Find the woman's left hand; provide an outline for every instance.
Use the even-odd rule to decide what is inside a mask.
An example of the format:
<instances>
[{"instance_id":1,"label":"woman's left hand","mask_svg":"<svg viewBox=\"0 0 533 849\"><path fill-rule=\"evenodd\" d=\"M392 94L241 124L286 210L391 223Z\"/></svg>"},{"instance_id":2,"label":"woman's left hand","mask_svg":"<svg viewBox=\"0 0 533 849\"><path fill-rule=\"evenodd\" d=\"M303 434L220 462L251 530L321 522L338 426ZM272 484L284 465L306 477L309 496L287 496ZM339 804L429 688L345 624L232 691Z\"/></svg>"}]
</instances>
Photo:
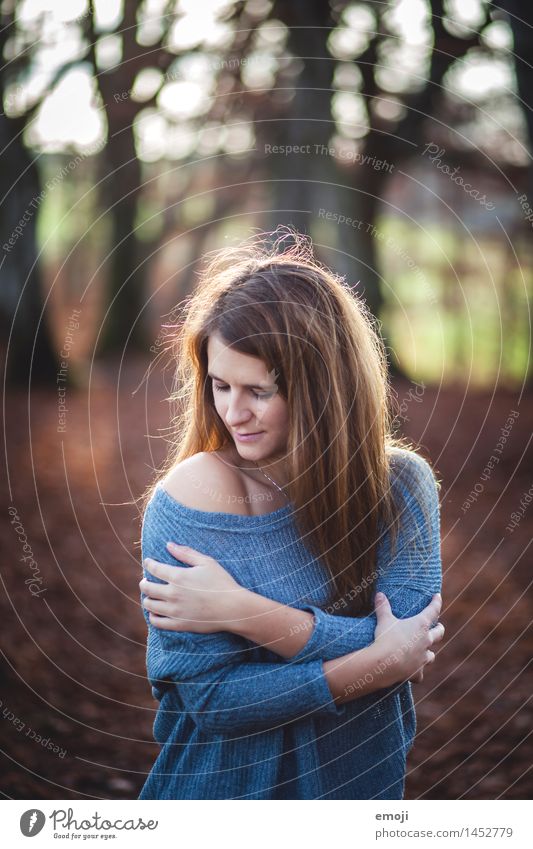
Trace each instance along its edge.
<instances>
[{"instance_id":1,"label":"woman's left hand","mask_svg":"<svg viewBox=\"0 0 533 849\"><path fill-rule=\"evenodd\" d=\"M231 631L244 613L245 594L249 592L236 582L230 574L213 558L189 547L168 543L167 548L176 559L188 564L191 568L179 568L149 558L144 560L143 565L150 574L169 583L161 584L144 578L138 583L144 597L142 604L149 613L149 622L160 629L175 631L191 631L197 633L212 633L218 631Z\"/></svg>"}]
</instances>

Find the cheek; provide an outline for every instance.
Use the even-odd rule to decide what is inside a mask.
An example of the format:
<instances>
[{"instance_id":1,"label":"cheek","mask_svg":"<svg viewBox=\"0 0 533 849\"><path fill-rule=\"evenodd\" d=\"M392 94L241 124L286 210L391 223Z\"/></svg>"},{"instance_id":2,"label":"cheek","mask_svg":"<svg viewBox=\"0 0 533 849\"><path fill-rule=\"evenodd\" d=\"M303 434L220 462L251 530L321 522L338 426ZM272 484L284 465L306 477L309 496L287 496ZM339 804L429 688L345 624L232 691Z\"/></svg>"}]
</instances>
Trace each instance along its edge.
<instances>
[{"instance_id":1,"label":"cheek","mask_svg":"<svg viewBox=\"0 0 533 849\"><path fill-rule=\"evenodd\" d=\"M285 405L281 415L282 426L285 433L288 431L289 427L289 414L288 407Z\"/></svg>"},{"instance_id":2,"label":"cheek","mask_svg":"<svg viewBox=\"0 0 533 849\"><path fill-rule=\"evenodd\" d=\"M215 394L214 401L214 408L217 414L222 418L224 417L224 413L225 411L226 405L219 395Z\"/></svg>"},{"instance_id":3,"label":"cheek","mask_svg":"<svg viewBox=\"0 0 533 849\"><path fill-rule=\"evenodd\" d=\"M276 401L270 405L265 417L271 427L277 430L285 430L288 426L288 408L286 402L282 401Z\"/></svg>"}]
</instances>

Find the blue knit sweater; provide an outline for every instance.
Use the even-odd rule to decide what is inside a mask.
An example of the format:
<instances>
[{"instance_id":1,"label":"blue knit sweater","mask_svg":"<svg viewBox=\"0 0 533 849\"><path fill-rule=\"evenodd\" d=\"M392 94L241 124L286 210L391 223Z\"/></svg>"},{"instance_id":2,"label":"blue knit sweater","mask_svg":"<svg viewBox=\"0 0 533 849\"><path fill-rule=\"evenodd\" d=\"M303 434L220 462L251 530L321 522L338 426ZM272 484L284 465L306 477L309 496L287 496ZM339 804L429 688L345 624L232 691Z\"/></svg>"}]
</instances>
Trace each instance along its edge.
<instances>
[{"instance_id":1,"label":"blue knit sweater","mask_svg":"<svg viewBox=\"0 0 533 849\"><path fill-rule=\"evenodd\" d=\"M147 668L154 698L159 701L153 735L162 748L140 793L140 799L402 799L407 755L414 739L416 723L410 683L397 684L339 706L335 705L321 663L362 648L373 642L376 614L356 618L342 615L342 609L328 612L328 574L323 563L312 556L297 534L291 503L265 515L249 516L199 510L181 505L158 483L145 512L142 529L142 556L185 567L171 557L165 546L171 539L214 557L242 585L269 598L314 613L314 628L304 649L288 660L239 636L224 632L209 634L163 631L149 624L147 611L143 609L148 626ZM389 534L383 533L378 547L376 588L387 593L395 616L406 618L421 611L441 587L439 493L432 469L422 458L401 448L391 453L391 484L402 505L402 524L395 554L391 557Z\"/></svg>"}]
</instances>

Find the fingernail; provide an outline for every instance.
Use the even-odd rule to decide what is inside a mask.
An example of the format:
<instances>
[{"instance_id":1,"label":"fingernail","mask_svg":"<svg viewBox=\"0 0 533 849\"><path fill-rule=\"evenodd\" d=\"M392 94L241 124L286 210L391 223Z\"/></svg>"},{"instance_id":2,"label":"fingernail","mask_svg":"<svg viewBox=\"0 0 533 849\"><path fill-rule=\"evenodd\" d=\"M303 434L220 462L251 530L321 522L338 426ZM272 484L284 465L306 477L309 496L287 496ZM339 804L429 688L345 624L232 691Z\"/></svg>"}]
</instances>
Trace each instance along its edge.
<instances>
[{"instance_id":1,"label":"fingernail","mask_svg":"<svg viewBox=\"0 0 533 849\"><path fill-rule=\"evenodd\" d=\"M384 599L384 595L382 592L378 592L377 594L376 592L376 600L380 601Z\"/></svg>"}]
</instances>

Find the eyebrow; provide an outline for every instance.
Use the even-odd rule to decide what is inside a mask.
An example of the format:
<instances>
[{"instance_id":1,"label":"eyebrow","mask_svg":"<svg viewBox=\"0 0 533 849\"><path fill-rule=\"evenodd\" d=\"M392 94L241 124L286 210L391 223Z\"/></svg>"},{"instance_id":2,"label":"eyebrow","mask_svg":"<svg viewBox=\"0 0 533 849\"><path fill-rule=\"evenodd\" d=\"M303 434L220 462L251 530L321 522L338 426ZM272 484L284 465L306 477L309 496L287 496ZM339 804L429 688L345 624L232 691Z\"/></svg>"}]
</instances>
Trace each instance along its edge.
<instances>
[{"instance_id":1,"label":"eyebrow","mask_svg":"<svg viewBox=\"0 0 533 849\"><path fill-rule=\"evenodd\" d=\"M266 390L271 388L272 384L267 386L259 384L253 385L244 385L244 389L257 389ZM208 377L212 378L212 379L220 381L222 383L227 382L213 374L208 373Z\"/></svg>"}]
</instances>

